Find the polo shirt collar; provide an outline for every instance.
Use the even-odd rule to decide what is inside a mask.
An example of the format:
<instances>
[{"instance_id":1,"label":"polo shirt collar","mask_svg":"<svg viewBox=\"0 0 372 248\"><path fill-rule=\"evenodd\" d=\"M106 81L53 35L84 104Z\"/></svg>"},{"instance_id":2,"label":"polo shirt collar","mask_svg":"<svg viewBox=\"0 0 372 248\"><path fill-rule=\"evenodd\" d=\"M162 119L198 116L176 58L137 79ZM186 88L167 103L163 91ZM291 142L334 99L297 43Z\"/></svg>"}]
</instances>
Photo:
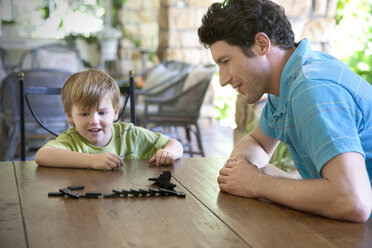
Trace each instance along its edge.
<instances>
[{"instance_id":1,"label":"polo shirt collar","mask_svg":"<svg viewBox=\"0 0 372 248\"><path fill-rule=\"evenodd\" d=\"M288 60L282 72L280 83L279 109L274 113L274 116L278 116L286 112L286 105L288 98L289 92L293 83L296 78L298 70L301 68L311 55L312 51L309 40L305 38L305 39L301 40L296 49Z\"/></svg>"}]
</instances>

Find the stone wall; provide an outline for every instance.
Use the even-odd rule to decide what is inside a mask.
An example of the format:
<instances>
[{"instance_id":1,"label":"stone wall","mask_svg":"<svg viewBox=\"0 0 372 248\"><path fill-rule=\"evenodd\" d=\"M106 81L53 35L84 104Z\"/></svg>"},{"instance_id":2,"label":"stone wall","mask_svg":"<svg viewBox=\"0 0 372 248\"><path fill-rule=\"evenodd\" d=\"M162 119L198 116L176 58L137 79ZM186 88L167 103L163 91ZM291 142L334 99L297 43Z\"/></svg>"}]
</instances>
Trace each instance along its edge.
<instances>
[{"instance_id":1,"label":"stone wall","mask_svg":"<svg viewBox=\"0 0 372 248\"><path fill-rule=\"evenodd\" d=\"M314 50L329 52L330 50L329 42L332 38L336 23L335 18L337 0L273 0L283 7L292 25L295 35L296 42L304 38L308 38L311 42Z\"/></svg>"},{"instance_id":2,"label":"stone wall","mask_svg":"<svg viewBox=\"0 0 372 248\"><path fill-rule=\"evenodd\" d=\"M122 26L131 37L140 41L139 47L136 47L135 43L127 38L122 38L119 47L119 58L121 62L122 70L123 75L124 73L133 68L135 72L137 72L150 65L148 59L149 53L156 52L159 42L159 12L160 0L128 0L122 8L118 12L118 19Z\"/></svg>"},{"instance_id":3,"label":"stone wall","mask_svg":"<svg viewBox=\"0 0 372 248\"><path fill-rule=\"evenodd\" d=\"M210 0L161 0L159 22L159 38L158 55L160 60L176 59L196 64L206 64L211 62L209 51L200 44L197 32L198 27L201 25L201 19L207 9L214 1Z\"/></svg>"},{"instance_id":4,"label":"stone wall","mask_svg":"<svg viewBox=\"0 0 372 248\"><path fill-rule=\"evenodd\" d=\"M154 52L158 55L154 62L173 59L180 60L196 64L205 64L212 63L209 51L200 45L197 34L197 29L201 23L201 18L213 0L128 0L118 14L120 23L131 36L139 39L141 43L140 47L136 47L129 39L123 38L120 43L119 55L122 65L122 70L126 71L131 67L137 71L143 68L143 64L141 58L147 60L145 66L152 65L146 56L148 52Z\"/></svg>"}]
</instances>

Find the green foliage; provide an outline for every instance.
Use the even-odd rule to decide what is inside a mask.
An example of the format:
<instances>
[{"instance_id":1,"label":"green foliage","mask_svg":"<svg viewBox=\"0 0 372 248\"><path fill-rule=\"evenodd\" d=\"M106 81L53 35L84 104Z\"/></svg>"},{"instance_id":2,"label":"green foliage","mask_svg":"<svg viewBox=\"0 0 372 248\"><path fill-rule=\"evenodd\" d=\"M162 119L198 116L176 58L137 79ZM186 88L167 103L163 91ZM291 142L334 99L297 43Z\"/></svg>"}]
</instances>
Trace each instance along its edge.
<instances>
[{"instance_id":1,"label":"green foliage","mask_svg":"<svg viewBox=\"0 0 372 248\"><path fill-rule=\"evenodd\" d=\"M215 109L217 113L216 119L220 121L222 120L225 124L233 128L235 128L236 127L235 122L235 106L237 94L235 90L229 86L225 87L221 87L220 85L216 86L215 88L214 86L214 103ZM215 74L219 77L219 71ZM230 125L232 124L233 122L235 126ZM217 84L219 83L215 82L213 83Z\"/></svg>"},{"instance_id":2,"label":"green foliage","mask_svg":"<svg viewBox=\"0 0 372 248\"><path fill-rule=\"evenodd\" d=\"M356 73L365 79L372 85L372 2L367 0L338 0L337 4L336 19L337 25L343 25L343 22L354 22L359 24L353 26L354 30L348 33L348 38L353 41L354 46L346 48L348 49L352 49L352 54L346 57L341 59L345 63Z\"/></svg>"},{"instance_id":3,"label":"green foliage","mask_svg":"<svg viewBox=\"0 0 372 248\"><path fill-rule=\"evenodd\" d=\"M112 0L111 8L112 18L112 25L115 27L119 26L119 20L117 15L117 11L128 1L126 0Z\"/></svg>"},{"instance_id":4,"label":"green foliage","mask_svg":"<svg viewBox=\"0 0 372 248\"><path fill-rule=\"evenodd\" d=\"M287 172L291 172L294 168L294 164L290 154L289 148L288 147L286 143L280 142L273 155L270 161L270 163Z\"/></svg>"},{"instance_id":5,"label":"green foliage","mask_svg":"<svg viewBox=\"0 0 372 248\"><path fill-rule=\"evenodd\" d=\"M336 25L338 25L343 18L344 16L343 10L344 10L347 0L339 0L337 1L336 14Z\"/></svg>"},{"instance_id":6,"label":"green foliage","mask_svg":"<svg viewBox=\"0 0 372 248\"><path fill-rule=\"evenodd\" d=\"M89 44L97 43L98 45L98 40L96 36L92 34L91 35L87 37L82 34L68 34L70 35L66 35L64 39L65 39L68 44L74 47L76 47L76 40L79 39L83 39Z\"/></svg>"},{"instance_id":7,"label":"green foliage","mask_svg":"<svg viewBox=\"0 0 372 248\"><path fill-rule=\"evenodd\" d=\"M50 16L50 11L48 6L44 6L38 9L38 10L42 12L42 18L44 19L48 19Z\"/></svg>"},{"instance_id":8,"label":"green foliage","mask_svg":"<svg viewBox=\"0 0 372 248\"><path fill-rule=\"evenodd\" d=\"M124 28L121 29L122 32L122 36L125 38L129 39L136 47L137 48L141 47L141 43L140 39L134 36L129 34Z\"/></svg>"},{"instance_id":9,"label":"green foliage","mask_svg":"<svg viewBox=\"0 0 372 248\"><path fill-rule=\"evenodd\" d=\"M3 20L1 21L2 25L11 25L16 23L16 21L14 20Z\"/></svg>"},{"instance_id":10,"label":"green foliage","mask_svg":"<svg viewBox=\"0 0 372 248\"><path fill-rule=\"evenodd\" d=\"M217 110L219 114L218 115L216 118L219 120L225 119L228 118L229 114L228 116L229 110L232 108L226 102L226 100L228 101L232 99L224 99L222 98L224 97L219 97L214 100L220 101L222 102L222 106L220 105L215 105L215 107Z\"/></svg>"},{"instance_id":11,"label":"green foliage","mask_svg":"<svg viewBox=\"0 0 372 248\"><path fill-rule=\"evenodd\" d=\"M371 84L372 84L372 55L370 54L366 54L365 51L368 48L368 44L364 44L364 50L363 48L364 51L356 51L354 54L344 61L353 71L362 77ZM369 45L372 49L372 47L371 43ZM372 27L370 32L372 33Z\"/></svg>"}]
</instances>

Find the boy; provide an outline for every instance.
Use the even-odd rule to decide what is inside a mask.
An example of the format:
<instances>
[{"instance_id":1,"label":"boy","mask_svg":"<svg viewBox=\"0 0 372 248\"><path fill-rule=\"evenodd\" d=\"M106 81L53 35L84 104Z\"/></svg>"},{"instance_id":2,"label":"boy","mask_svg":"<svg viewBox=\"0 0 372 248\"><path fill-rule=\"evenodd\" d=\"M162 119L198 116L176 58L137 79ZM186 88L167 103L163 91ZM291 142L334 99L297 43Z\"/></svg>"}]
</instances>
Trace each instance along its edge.
<instances>
[{"instance_id":1,"label":"boy","mask_svg":"<svg viewBox=\"0 0 372 248\"><path fill-rule=\"evenodd\" d=\"M123 159L150 159L148 163L158 165L172 165L174 161L183 155L183 148L180 142L158 133L154 133L141 127L137 127L130 123L113 123L118 117L119 110L120 92L118 85L112 78L103 72L95 69L88 70L76 73L70 76L62 88L61 96L65 112L72 127L58 136L55 140L51 140L38 151L35 157L35 162L41 166L84 168L88 168L104 170L110 170L123 166Z\"/></svg>"}]
</instances>

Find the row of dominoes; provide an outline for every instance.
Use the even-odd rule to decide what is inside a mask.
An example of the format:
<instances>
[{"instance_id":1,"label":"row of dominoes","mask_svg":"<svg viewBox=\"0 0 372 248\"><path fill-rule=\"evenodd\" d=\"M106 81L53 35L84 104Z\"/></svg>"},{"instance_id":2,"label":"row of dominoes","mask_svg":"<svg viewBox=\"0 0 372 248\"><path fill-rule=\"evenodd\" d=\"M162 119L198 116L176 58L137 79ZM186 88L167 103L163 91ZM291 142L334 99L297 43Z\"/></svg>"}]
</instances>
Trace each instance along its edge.
<instances>
[{"instance_id":1,"label":"row of dominoes","mask_svg":"<svg viewBox=\"0 0 372 248\"><path fill-rule=\"evenodd\" d=\"M185 197L184 192L172 190L164 189L163 188L155 189L150 188L146 190L144 189L134 190L136 189L124 190L126 189L120 190L113 189L112 192L113 193L103 194L100 192L86 192L85 195L72 190L73 189L77 190L80 189L84 189L84 186L70 186L67 188L63 188L58 191L60 192L49 192L47 196L66 196L77 199L82 198L98 198L103 195L104 198L112 198L134 196L134 197L143 196L164 196L168 195L172 196Z\"/></svg>"}]
</instances>

